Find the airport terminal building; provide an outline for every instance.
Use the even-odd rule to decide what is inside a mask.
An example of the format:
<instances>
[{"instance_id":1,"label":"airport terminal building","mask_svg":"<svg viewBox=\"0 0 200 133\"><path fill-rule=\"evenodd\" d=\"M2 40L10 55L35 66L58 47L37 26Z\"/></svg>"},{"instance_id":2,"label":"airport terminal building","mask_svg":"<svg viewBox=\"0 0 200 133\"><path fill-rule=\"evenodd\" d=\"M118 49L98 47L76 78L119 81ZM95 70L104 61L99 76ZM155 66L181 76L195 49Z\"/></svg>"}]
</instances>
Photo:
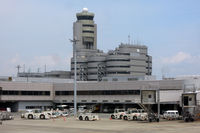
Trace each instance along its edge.
<instances>
[{"instance_id":1,"label":"airport terminal building","mask_svg":"<svg viewBox=\"0 0 200 133\"><path fill-rule=\"evenodd\" d=\"M196 92L200 91L200 76L181 77L172 79L168 79L156 80L154 76L152 76L152 58L148 53L148 48L144 45L126 43L121 43L115 50L111 50L106 53L97 49L97 26L94 21L94 13L90 13L87 9L83 9L83 11L76 14L77 20L73 25L73 35L74 39L77 39L76 46L77 60L77 78L78 82L77 87L77 101L78 105L88 105L96 107L96 112L112 112L116 108L122 108L126 109L132 107L138 107L139 104L151 105L152 109L156 108L158 101L161 105L161 111L172 109L181 110L181 105L183 101L182 97L182 93L191 92L195 93L195 99L188 94L186 95L187 97L184 101L186 103L194 103L200 106L200 96ZM54 71L42 73L30 73L28 72L18 73L18 77L8 78L0 78L0 108L11 107L11 111L23 111L27 109L33 109L40 108L45 110L59 104L63 104L73 106L73 102L74 86L73 82L74 74L74 56L71 59L71 71Z\"/></svg>"},{"instance_id":2,"label":"airport terminal building","mask_svg":"<svg viewBox=\"0 0 200 133\"><path fill-rule=\"evenodd\" d=\"M88 81L82 81L78 82L77 89L77 101L78 105L92 105L98 107L97 112L112 112L114 108L122 108L137 107L137 104L149 104L153 106L156 106L158 98L157 97L159 92L160 97L161 111L169 109L180 109L181 99L181 95L186 91L191 92L200 90L200 77L191 78L193 77L187 79L183 78L177 79L153 80L129 81L104 81L100 82ZM43 109L51 108L55 105L62 104L73 106L73 81L61 80L59 81L51 79L49 83L47 80L44 82L37 78L31 78L27 83L26 78L20 80L16 78L15 81L0 81L0 85L1 89L0 94L0 102L1 108L6 107L11 107L12 111L22 111L28 109L40 108ZM199 104L200 99L196 100Z\"/></svg>"}]
</instances>

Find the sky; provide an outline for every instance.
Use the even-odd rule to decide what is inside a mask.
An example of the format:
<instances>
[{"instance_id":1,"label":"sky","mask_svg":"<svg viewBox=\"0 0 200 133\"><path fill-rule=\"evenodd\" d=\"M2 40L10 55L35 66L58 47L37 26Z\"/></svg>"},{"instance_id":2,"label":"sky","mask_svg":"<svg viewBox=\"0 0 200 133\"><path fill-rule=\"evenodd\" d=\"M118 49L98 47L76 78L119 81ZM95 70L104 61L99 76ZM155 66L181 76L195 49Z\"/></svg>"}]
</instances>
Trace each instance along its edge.
<instances>
[{"instance_id":1,"label":"sky","mask_svg":"<svg viewBox=\"0 0 200 133\"><path fill-rule=\"evenodd\" d=\"M129 34L132 42L139 42L140 44L148 46L148 53L153 57L153 74L159 78L163 76L168 77L174 77L182 75L200 75L200 69L200 1L198 0L125 0L102 0L100 1L94 0L13 0L0 0L0 76L16 76L17 72L16 66L19 65L23 67L19 70L22 72L25 65L25 71L36 72L44 72L46 64L46 71L59 70L70 70L70 59L72 56L72 45L69 39L72 39L73 31L72 27L74 22L76 21L76 13L81 12L84 7L88 8L89 12L95 13L94 21L97 25L97 48L106 52L115 49L121 42L126 43L128 42L128 36Z\"/></svg>"}]
</instances>

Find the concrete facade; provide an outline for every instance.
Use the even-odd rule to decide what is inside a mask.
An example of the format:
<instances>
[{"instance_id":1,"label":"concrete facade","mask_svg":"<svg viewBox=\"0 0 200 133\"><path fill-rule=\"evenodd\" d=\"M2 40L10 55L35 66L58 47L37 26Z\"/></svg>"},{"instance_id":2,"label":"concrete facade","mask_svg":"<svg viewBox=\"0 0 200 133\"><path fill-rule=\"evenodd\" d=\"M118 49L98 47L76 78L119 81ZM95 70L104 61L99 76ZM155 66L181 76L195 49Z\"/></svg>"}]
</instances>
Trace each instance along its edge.
<instances>
[{"instance_id":1,"label":"concrete facade","mask_svg":"<svg viewBox=\"0 0 200 133\"><path fill-rule=\"evenodd\" d=\"M117 48L106 53L97 49L97 26L94 22L93 17L94 19L94 13L90 13L86 8L80 13L76 13L77 21L73 25L73 38L78 40L76 44L77 62L77 80L86 81L101 81L105 77L125 77L129 76L136 77L148 75L152 75L152 57L148 55L148 51L146 46L142 45L134 44L122 44ZM71 60L71 78L74 78L74 57Z\"/></svg>"},{"instance_id":2,"label":"concrete facade","mask_svg":"<svg viewBox=\"0 0 200 133\"><path fill-rule=\"evenodd\" d=\"M108 104L120 104L124 105L142 103L142 97L147 101L153 104L157 104L157 90L160 89L160 100L161 104L166 105L164 104L180 105L181 101L181 97L186 85L192 83L198 83L193 85L196 86L196 90L199 91L200 89L197 85L200 83L200 79L190 80L177 80L164 80L142 81L131 81L121 82L117 81L107 82L94 82L88 81L82 82L78 82L77 89L77 100L78 104L103 104L101 105ZM2 107L6 105L12 105L15 111L37 107L47 108L55 104L64 104L73 105L73 83L69 82L70 83L46 83L34 82L36 83L28 82L9 82L1 81L0 86L2 89L0 97L0 103ZM146 91L147 93L143 95L142 91ZM151 92L156 91L155 95ZM199 97L196 99L199 100ZM196 102L199 103L199 101Z\"/></svg>"}]
</instances>

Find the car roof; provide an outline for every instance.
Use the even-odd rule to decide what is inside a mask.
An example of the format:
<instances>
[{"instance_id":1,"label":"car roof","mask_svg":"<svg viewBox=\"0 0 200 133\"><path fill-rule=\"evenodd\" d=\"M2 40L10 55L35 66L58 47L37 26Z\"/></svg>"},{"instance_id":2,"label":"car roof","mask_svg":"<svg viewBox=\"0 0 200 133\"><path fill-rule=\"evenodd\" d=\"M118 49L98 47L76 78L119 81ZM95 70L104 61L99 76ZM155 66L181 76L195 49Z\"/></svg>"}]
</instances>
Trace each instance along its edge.
<instances>
[{"instance_id":1,"label":"car roof","mask_svg":"<svg viewBox=\"0 0 200 133\"><path fill-rule=\"evenodd\" d=\"M176 110L168 110L165 112L179 112Z\"/></svg>"}]
</instances>

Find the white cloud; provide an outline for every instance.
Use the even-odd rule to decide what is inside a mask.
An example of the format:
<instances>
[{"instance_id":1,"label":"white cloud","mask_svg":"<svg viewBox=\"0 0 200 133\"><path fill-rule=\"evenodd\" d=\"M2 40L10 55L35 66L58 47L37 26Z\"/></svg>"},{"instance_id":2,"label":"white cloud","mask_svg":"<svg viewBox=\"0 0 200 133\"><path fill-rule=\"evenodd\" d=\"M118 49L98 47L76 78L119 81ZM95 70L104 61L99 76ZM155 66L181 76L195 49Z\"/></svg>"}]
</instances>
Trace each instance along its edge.
<instances>
[{"instance_id":1,"label":"white cloud","mask_svg":"<svg viewBox=\"0 0 200 133\"><path fill-rule=\"evenodd\" d=\"M167 64L176 64L181 63L185 61L190 60L192 58L193 58L190 54L182 52L178 52L177 54L171 57L168 57L162 58L162 63Z\"/></svg>"},{"instance_id":2,"label":"white cloud","mask_svg":"<svg viewBox=\"0 0 200 133\"><path fill-rule=\"evenodd\" d=\"M19 54L16 54L15 56L11 58L10 62L11 64L15 64L20 62L20 58Z\"/></svg>"}]
</instances>

